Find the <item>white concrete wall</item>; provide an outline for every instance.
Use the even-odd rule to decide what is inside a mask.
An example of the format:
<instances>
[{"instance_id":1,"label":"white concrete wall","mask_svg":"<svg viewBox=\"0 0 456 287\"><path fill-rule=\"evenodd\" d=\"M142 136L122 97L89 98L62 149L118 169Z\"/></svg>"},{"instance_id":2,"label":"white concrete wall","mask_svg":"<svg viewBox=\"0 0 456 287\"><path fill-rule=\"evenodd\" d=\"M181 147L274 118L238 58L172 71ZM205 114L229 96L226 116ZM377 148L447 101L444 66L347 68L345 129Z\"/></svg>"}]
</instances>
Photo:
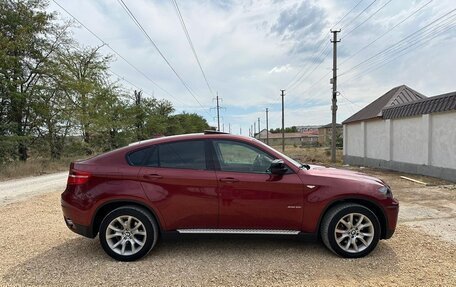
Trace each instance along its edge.
<instances>
[{"instance_id":1,"label":"white concrete wall","mask_svg":"<svg viewBox=\"0 0 456 287\"><path fill-rule=\"evenodd\" d=\"M392 150L392 158L394 161L418 164L424 164L423 155L423 147L424 143L427 143L427 139L423 139L423 130L421 116L417 117L403 118L392 120L392 137L393 141Z\"/></svg>"},{"instance_id":2,"label":"white concrete wall","mask_svg":"<svg viewBox=\"0 0 456 287\"><path fill-rule=\"evenodd\" d=\"M444 113L433 114L431 118L431 129L430 136L431 134L430 151L430 161L431 165L440 167L451 168L456 168L456 111Z\"/></svg>"},{"instance_id":3,"label":"white concrete wall","mask_svg":"<svg viewBox=\"0 0 456 287\"><path fill-rule=\"evenodd\" d=\"M421 165L442 168L456 169L456 111L449 112L429 114L412 117L387 120L372 120L344 125L344 155L349 156L361 157L367 159L382 160L392 162Z\"/></svg>"},{"instance_id":4,"label":"white concrete wall","mask_svg":"<svg viewBox=\"0 0 456 287\"><path fill-rule=\"evenodd\" d=\"M389 160L389 138L386 132L387 126L386 121L382 120L377 120L373 121L366 121L366 156L369 158L373 158L385 160Z\"/></svg>"},{"instance_id":5,"label":"white concrete wall","mask_svg":"<svg viewBox=\"0 0 456 287\"><path fill-rule=\"evenodd\" d=\"M363 143L364 145L363 133L361 123L355 123L347 125L346 130L346 134L348 135L346 138L346 153L347 155L358 156L364 156L364 148Z\"/></svg>"}]
</instances>

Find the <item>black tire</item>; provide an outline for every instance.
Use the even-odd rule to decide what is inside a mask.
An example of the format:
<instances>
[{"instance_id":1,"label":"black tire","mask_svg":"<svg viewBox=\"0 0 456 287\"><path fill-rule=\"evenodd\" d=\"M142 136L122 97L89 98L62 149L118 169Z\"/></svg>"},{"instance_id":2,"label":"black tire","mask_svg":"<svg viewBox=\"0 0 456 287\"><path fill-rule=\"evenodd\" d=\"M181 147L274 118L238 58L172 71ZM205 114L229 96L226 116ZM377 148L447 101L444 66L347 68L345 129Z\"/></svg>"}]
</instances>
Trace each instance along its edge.
<instances>
[{"instance_id":1,"label":"black tire","mask_svg":"<svg viewBox=\"0 0 456 287\"><path fill-rule=\"evenodd\" d=\"M113 258L119 261L133 261L141 258L148 254L156 244L158 238L159 232L158 226L155 219L153 217L148 211L140 207L130 205L117 208L112 211L105 216L100 225L99 234L100 244L106 253ZM130 216L142 223L141 232L145 231L144 244L136 249L136 253L125 255L120 254L115 252L109 245L106 235L109 224L117 218L123 216ZM132 247L132 243L128 243L131 249Z\"/></svg>"},{"instance_id":2,"label":"black tire","mask_svg":"<svg viewBox=\"0 0 456 287\"><path fill-rule=\"evenodd\" d=\"M345 203L336 206L327 211L323 219L320 230L321 238L326 247L338 255L347 258L358 258L363 257L370 253L377 245L381 234L381 227L377 216L368 208L359 204L351 203ZM368 223L367 219L372 223L373 230L369 224L369 233L364 229L360 231L353 230L349 232L350 228L338 222L342 219L349 218L350 214L354 214L358 219L362 218L360 215L367 217L363 222ZM342 235L337 238L336 233L335 234L337 224L339 224L338 231L342 225L342 227L347 229L347 234ZM354 250L349 250L353 245L353 249L355 249L354 244L358 246L358 242L363 250L358 251ZM342 239L340 244L345 246L345 243L350 244L346 251L337 242L338 239ZM359 234L372 234L373 231L373 236L366 240L366 238ZM362 237L365 242L369 243L367 246L356 237L358 236ZM349 243L348 240L354 240L354 243ZM362 227L364 224L360 224Z\"/></svg>"}]
</instances>

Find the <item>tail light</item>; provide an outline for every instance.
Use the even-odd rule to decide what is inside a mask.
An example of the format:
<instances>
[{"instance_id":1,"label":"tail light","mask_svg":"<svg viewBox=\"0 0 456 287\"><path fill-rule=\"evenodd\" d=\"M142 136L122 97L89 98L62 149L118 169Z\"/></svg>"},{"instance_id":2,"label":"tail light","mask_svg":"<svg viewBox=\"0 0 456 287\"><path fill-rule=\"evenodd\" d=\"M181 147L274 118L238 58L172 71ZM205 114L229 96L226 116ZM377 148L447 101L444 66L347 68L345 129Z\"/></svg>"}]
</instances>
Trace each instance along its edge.
<instances>
[{"instance_id":1,"label":"tail light","mask_svg":"<svg viewBox=\"0 0 456 287\"><path fill-rule=\"evenodd\" d=\"M80 185L88 182L89 178L90 178L91 174L87 172L79 171L75 170L71 170L69 175L68 178L67 184L70 185Z\"/></svg>"}]
</instances>

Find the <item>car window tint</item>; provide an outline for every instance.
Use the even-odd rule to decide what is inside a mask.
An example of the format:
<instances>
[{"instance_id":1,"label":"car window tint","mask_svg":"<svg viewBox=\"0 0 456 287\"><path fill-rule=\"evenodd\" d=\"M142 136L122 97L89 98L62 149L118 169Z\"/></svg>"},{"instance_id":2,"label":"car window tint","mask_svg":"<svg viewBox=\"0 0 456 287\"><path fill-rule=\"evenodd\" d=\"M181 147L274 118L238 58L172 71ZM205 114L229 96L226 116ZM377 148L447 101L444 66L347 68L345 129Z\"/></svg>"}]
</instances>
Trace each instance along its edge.
<instances>
[{"instance_id":1,"label":"car window tint","mask_svg":"<svg viewBox=\"0 0 456 287\"><path fill-rule=\"evenodd\" d=\"M157 167L158 165L158 153L157 149L154 145L153 147L146 148L133 152L128 155L128 160L131 165L138 166L142 166Z\"/></svg>"},{"instance_id":2,"label":"car window tint","mask_svg":"<svg viewBox=\"0 0 456 287\"><path fill-rule=\"evenodd\" d=\"M159 145L159 153L160 167L175 168L190 169L194 169L201 170L206 169L206 165L205 146L204 141L185 141L181 142L177 142L164 144Z\"/></svg>"},{"instance_id":3,"label":"car window tint","mask_svg":"<svg viewBox=\"0 0 456 287\"><path fill-rule=\"evenodd\" d=\"M244 143L232 141L214 141L216 151L219 161L221 170L226 171L248 172L261 173L266 173L270 165L274 158L257 148Z\"/></svg>"}]
</instances>

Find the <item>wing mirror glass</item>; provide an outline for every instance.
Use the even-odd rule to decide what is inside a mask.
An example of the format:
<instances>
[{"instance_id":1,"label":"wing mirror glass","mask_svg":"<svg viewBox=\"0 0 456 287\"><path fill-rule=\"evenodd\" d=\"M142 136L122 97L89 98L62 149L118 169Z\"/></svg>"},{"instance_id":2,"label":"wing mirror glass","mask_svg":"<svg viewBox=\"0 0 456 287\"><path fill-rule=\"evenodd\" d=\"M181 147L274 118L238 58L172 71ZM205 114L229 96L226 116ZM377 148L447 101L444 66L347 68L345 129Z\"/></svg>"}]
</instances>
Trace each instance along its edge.
<instances>
[{"instance_id":1,"label":"wing mirror glass","mask_svg":"<svg viewBox=\"0 0 456 287\"><path fill-rule=\"evenodd\" d=\"M278 175L284 175L288 170L288 169L284 163L284 161L280 159L276 159L272 161L270 166L268 170L271 174Z\"/></svg>"}]
</instances>

